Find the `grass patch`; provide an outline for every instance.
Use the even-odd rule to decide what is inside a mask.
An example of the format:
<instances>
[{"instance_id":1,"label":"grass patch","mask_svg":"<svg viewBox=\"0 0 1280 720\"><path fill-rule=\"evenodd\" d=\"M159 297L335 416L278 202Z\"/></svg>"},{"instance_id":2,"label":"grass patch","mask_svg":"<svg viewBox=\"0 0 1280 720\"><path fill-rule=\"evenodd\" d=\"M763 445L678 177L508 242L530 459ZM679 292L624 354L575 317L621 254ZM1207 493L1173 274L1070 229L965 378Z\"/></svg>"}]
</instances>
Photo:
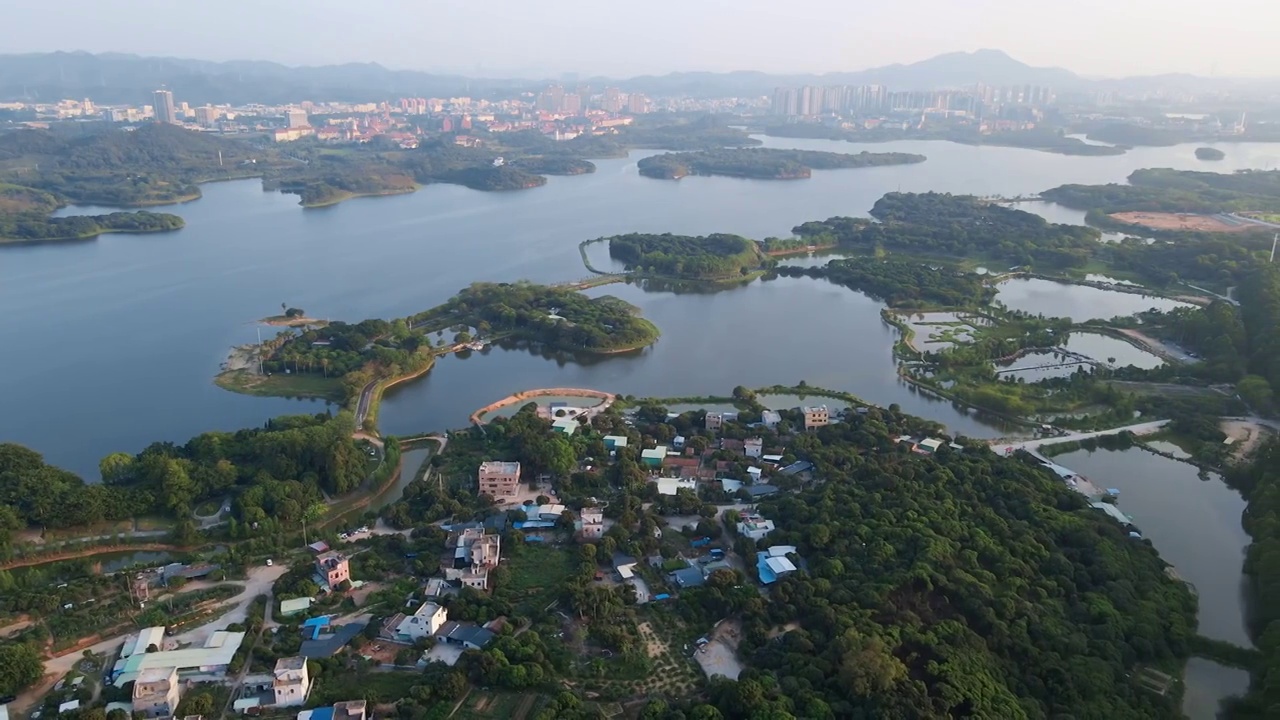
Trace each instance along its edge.
<instances>
[{"instance_id":1,"label":"grass patch","mask_svg":"<svg viewBox=\"0 0 1280 720\"><path fill-rule=\"evenodd\" d=\"M519 712L526 704L525 700L528 694L484 691L473 691L452 718L474 719L505 718L517 718Z\"/></svg>"},{"instance_id":2,"label":"grass patch","mask_svg":"<svg viewBox=\"0 0 1280 720\"><path fill-rule=\"evenodd\" d=\"M308 374L275 374L267 376L259 375L246 370L234 370L221 373L215 378L215 384L224 389L246 395L280 397L307 397L320 398L340 403L345 400L345 391L340 379L320 377Z\"/></svg>"},{"instance_id":3,"label":"grass patch","mask_svg":"<svg viewBox=\"0 0 1280 720\"><path fill-rule=\"evenodd\" d=\"M423 683L422 674L415 672L360 672L340 671L335 673L323 674L319 676L308 700L308 705L312 707L324 706L345 700L374 697L380 702L391 702L409 695L412 687Z\"/></svg>"},{"instance_id":4,"label":"grass patch","mask_svg":"<svg viewBox=\"0 0 1280 720\"><path fill-rule=\"evenodd\" d=\"M577 572L578 564L572 552L563 549L504 543L503 551L504 556L495 587L495 596L516 606L521 613L526 613L544 608L560 596L569 578Z\"/></svg>"}]
</instances>

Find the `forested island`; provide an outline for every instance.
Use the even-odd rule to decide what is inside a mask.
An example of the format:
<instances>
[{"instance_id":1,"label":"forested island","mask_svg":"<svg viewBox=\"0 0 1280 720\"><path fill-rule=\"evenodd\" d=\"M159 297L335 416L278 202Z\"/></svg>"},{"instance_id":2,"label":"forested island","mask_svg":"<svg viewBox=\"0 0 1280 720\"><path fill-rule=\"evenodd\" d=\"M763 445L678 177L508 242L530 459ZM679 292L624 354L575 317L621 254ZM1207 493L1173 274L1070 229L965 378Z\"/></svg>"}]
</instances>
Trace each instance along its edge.
<instances>
[{"instance_id":1,"label":"forested island","mask_svg":"<svg viewBox=\"0 0 1280 720\"><path fill-rule=\"evenodd\" d=\"M662 276L674 278L714 280L743 278L770 265L770 261L755 242L737 235L723 234L696 236L633 233L605 238L608 243L610 256L623 262L629 270L637 274Z\"/></svg>"},{"instance_id":2,"label":"forested island","mask_svg":"<svg viewBox=\"0 0 1280 720\"><path fill-rule=\"evenodd\" d=\"M1205 214L1250 211L1280 211L1280 171L1247 170L1230 174L1166 169L1139 169L1129 175L1127 184L1088 185L1070 184L1043 191L1040 195L1045 199L1071 208L1109 213L1135 211Z\"/></svg>"},{"instance_id":3,"label":"forested island","mask_svg":"<svg viewBox=\"0 0 1280 720\"><path fill-rule=\"evenodd\" d=\"M166 232L181 229L185 224L182 218L172 214L137 211L133 212L117 212L103 215L83 216L51 217L38 213L0 213L0 243L46 242L88 239L111 232L140 233Z\"/></svg>"},{"instance_id":4,"label":"forested island","mask_svg":"<svg viewBox=\"0 0 1280 720\"><path fill-rule=\"evenodd\" d=\"M839 245L871 250L878 248L889 251L994 259L1017 264L1041 264L1054 267L1075 267L1085 264L1097 244L1098 231L1082 226L1049 223L1040 216L967 196L932 193L888 193L876 202L870 213L878 222L846 217L807 222L793 229L799 237L834 241Z\"/></svg>"},{"instance_id":5,"label":"forested island","mask_svg":"<svg viewBox=\"0 0 1280 720\"><path fill-rule=\"evenodd\" d=\"M1225 153L1217 148L1207 147L1200 147L1195 150L1195 155L1197 159L1211 161L1221 160L1225 158Z\"/></svg>"},{"instance_id":6,"label":"forested island","mask_svg":"<svg viewBox=\"0 0 1280 720\"><path fill-rule=\"evenodd\" d=\"M842 140L850 142L886 142L908 140L941 140L970 145L986 145L1029 149L1066 155L1103 156L1124 154L1124 147L1091 144L1056 129L1039 129L982 133L976 129L965 127L897 128L874 128L870 129L830 127L819 123L791 123L766 127L765 135L779 137Z\"/></svg>"},{"instance_id":7,"label":"forested island","mask_svg":"<svg viewBox=\"0 0 1280 720\"><path fill-rule=\"evenodd\" d=\"M661 179L678 179L689 175L722 176L761 179L797 179L810 177L812 170L855 168L925 162L925 156L905 153L870 153L846 154L817 151L765 148L729 148L722 149L654 155L640 160L637 165L641 175Z\"/></svg>"},{"instance_id":8,"label":"forested island","mask_svg":"<svg viewBox=\"0 0 1280 720\"><path fill-rule=\"evenodd\" d=\"M591 298L574 289L523 283L474 283L443 304L405 319L367 319L357 323L333 322L282 331L259 346L250 346L241 362L219 374L214 382L225 389L246 394L293 397L321 397L352 406L370 383L385 383L416 376L429 370L438 354L463 349L473 343L508 339L534 342L564 351L591 354L612 354L647 347L659 338L658 328L639 316L635 307L613 296Z\"/></svg>"}]
</instances>

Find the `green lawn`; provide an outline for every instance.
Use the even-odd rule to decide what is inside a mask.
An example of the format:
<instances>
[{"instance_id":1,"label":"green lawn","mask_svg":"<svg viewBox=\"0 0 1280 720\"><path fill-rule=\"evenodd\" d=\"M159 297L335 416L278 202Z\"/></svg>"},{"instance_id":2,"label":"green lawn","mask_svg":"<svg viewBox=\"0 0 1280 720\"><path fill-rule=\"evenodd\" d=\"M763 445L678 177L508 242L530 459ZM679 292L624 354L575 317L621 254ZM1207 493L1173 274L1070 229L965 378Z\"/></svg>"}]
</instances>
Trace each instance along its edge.
<instances>
[{"instance_id":1,"label":"green lawn","mask_svg":"<svg viewBox=\"0 0 1280 720\"><path fill-rule=\"evenodd\" d=\"M244 370L236 370L219 374L215 379L215 384L224 389L247 395L279 397L315 397L340 402L345 400L345 391L339 378L327 378L310 374L278 374L263 376Z\"/></svg>"},{"instance_id":2,"label":"green lawn","mask_svg":"<svg viewBox=\"0 0 1280 720\"><path fill-rule=\"evenodd\" d=\"M380 702L393 702L400 698L408 696L411 688L423 682L421 674L416 672L366 672L358 673L345 671L332 674L320 674L308 700L308 706L315 707L330 705L338 701L365 698L373 694Z\"/></svg>"}]
</instances>

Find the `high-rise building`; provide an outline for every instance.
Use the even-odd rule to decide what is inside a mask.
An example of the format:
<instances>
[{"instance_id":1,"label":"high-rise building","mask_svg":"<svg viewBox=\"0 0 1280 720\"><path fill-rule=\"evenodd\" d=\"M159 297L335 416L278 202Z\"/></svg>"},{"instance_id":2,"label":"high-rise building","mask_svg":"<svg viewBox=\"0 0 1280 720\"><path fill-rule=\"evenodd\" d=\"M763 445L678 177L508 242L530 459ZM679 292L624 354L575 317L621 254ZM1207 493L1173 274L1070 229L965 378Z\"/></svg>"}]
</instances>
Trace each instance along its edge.
<instances>
[{"instance_id":1,"label":"high-rise building","mask_svg":"<svg viewBox=\"0 0 1280 720\"><path fill-rule=\"evenodd\" d=\"M576 115L580 114L582 109L581 96L576 93L570 93L563 96L561 104L560 112L569 115Z\"/></svg>"},{"instance_id":2,"label":"high-rise building","mask_svg":"<svg viewBox=\"0 0 1280 720\"><path fill-rule=\"evenodd\" d=\"M162 89L154 92L153 97L154 117L157 122L173 124L178 123L174 102L173 93L168 90Z\"/></svg>"},{"instance_id":3,"label":"high-rise building","mask_svg":"<svg viewBox=\"0 0 1280 720\"><path fill-rule=\"evenodd\" d=\"M628 111L632 114L644 114L649 112L649 99L644 94L636 93L631 93L628 98Z\"/></svg>"},{"instance_id":4,"label":"high-rise building","mask_svg":"<svg viewBox=\"0 0 1280 720\"><path fill-rule=\"evenodd\" d=\"M221 115L219 109L207 105L202 107L197 107L194 112L196 123L202 127L213 127Z\"/></svg>"},{"instance_id":5,"label":"high-rise building","mask_svg":"<svg viewBox=\"0 0 1280 720\"><path fill-rule=\"evenodd\" d=\"M295 109L291 109L286 112L287 126L291 128L309 127L309 119L308 114L305 110Z\"/></svg>"},{"instance_id":6,"label":"high-rise building","mask_svg":"<svg viewBox=\"0 0 1280 720\"><path fill-rule=\"evenodd\" d=\"M536 105L538 110L545 112L556 113L561 112L565 94L564 87L557 85L547 88L539 94Z\"/></svg>"},{"instance_id":7,"label":"high-rise building","mask_svg":"<svg viewBox=\"0 0 1280 720\"><path fill-rule=\"evenodd\" d=\"M607 112L616 113L621 111L624 106L622 94L618 88L610 87L604 90L602 102L602 109Z\"/></svg>"}]
</instances>

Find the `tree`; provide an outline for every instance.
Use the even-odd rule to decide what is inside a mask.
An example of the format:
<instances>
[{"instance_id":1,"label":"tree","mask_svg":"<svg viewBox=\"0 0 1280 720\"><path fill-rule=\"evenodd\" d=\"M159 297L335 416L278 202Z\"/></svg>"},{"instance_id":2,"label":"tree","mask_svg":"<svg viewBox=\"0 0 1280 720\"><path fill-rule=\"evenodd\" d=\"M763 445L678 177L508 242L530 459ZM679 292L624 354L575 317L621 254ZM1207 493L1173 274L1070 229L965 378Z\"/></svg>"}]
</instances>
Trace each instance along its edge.
<instances>
[{"instance_id":1,"label":"tree","mask_svg":"<svg viewBox=\"0 0 1280 720\"><path fill-rule=\"evenodd\" d=\"M308 525L314 523L324 517L329 512L329 508L324 502L318 502L310 505L303 511L301 520L304 534L304 544L307 544L307 529Z\"/></svg>"},{"instance_id":2,"label":"tree","mask_svg":"<svg viewBox=\"0 0 1280 720\"><path fill-rule=\"evenodd\" d=\"M111 485L123 484L130 480L133 469L134 458L126 453L116 452L106 456L100 461L99 466L101 477L104 484Z\"/></svg>"},{"instance_id":3,"label":"tree","mask_svg":"<svg viewBox=\"0 0 1280 720\"><path fill-rule=\"evenodd\" d=\"M43 670L40 654L33 644L7 642L0 645L0 695L16 695L40 678Z\"/></svg>"},{"instance_id":4,"label":"tree","mask_svg":"<svg viewBox=\"0 0 1280 720\"><path fill-rule=\"evenodd\" d=\"M1242 399L1253 408L1259 411L1265 411L1270 408L1273 398L1273 392L1271 386L1265 378L1257 375L1247 375L1239 381L1236 389Z\"/></svg>"}]
</instances>

